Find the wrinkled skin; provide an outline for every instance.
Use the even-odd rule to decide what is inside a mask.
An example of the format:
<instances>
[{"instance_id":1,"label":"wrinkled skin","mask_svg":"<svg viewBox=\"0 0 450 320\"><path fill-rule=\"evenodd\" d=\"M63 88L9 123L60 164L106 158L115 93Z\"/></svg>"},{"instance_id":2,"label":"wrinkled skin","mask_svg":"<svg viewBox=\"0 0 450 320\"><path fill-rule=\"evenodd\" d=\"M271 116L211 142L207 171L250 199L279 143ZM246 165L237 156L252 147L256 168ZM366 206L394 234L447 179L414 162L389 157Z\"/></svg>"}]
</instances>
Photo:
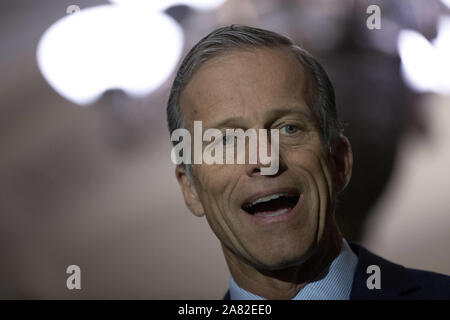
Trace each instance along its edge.
<instances>
[{"instance_id":1,"label":"wrinkled skin","mask_svg":"<svg viewBox=\"0 0 450 320\"><path fill-rule=\"evenodd\" d=\"M310 93L309 78L303 67L291 52L280 48L260 48L262 49L235 50L205 62L194 75L181 95L181 107L190 131L194 120L202 120L204 129L211 128L223 129L232 128L279 129L279 171L273 176L260 175L261 164L201 164L193 166L193 180L189 178L182 167L177 167L176 174L187 206L195 216L206 216L209 224L221 243L229 269L239 286L261 296L271 299L290 299L311 279L318 276L339 252L342 239L334 219L336 193L344 189L351 176L352 156L349 141L343 135L333 144L332 153L326 148L316 121L308 105ZM293 189L300 191L301 196L294 213L287 219L270 223L259 223L241 208L246 199L260 192Z\"/></svg>"}]
</instances>

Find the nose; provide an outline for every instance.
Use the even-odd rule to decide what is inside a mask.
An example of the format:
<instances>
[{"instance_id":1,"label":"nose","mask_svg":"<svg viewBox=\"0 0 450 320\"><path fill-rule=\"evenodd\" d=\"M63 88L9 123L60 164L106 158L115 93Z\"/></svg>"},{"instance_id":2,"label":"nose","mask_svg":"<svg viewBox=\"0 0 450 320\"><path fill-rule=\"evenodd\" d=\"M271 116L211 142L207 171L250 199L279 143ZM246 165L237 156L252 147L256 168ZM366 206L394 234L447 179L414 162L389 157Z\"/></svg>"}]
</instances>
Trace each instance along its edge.
<instances>
[{"instance_id":1,"label":"nose","mask_svg":"<svg viewBox=\"0 0 450 320\"><path fill-rule=\"evenodd\" d=\"M247 148L248 154L246 165L246 173L249 177L253 177L261 175L265 175L268 177L274 177L278 176L283 173L286 169L286 165L279 151L279 143L278 134L274 140L268 139L268 136L264 134L259 134L257 141L257 150L251 150L251 148ZM264 168L266 173L272 165L273 167L275 161L277 164L275 172L271 174L263 173L261 169ZM256 163L250 163L250 152L256 152Z\"/></svg>"},{"instance_id":2,"label":"nose","mask_svg":"<svg viewBox=\"0 0 450 320\"><path fill-rule=\"evenodd\" d=\"M280 154L279 161L279 166L278 170L275 174L271 175L262 175L261 172L261 168L265 168L263 167L269 168L271 164L262 164L259 162L255 164L246 164L246 173L249 177L264 176L270 178L276 177L280 175L285 171L286 171L287 167L285 163L282 159L281 155Z\"/></svg>"}]
</instances>

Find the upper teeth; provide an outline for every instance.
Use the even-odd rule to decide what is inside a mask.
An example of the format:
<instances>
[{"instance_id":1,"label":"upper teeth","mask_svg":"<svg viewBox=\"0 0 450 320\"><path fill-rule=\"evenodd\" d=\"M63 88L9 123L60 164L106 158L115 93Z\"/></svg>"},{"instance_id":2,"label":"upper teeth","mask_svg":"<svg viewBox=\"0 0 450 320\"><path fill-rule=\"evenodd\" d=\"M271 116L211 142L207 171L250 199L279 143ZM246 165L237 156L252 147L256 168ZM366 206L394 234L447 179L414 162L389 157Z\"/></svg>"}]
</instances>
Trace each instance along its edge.
<instances>
[{"instance_id":1,"label":"upper teeth","mask_svg":"<svg viewBox=\"0 0 450 320\"><path fill-rule=\"evenodd\" d=\"M278 194L274 194L267 196L259 198L255 200L251 203L245 206L248 208L253 206L259 203L266 202L279 198L283 196L289 196L289 194L279 193Z\"/></svg>"}]
</instances>

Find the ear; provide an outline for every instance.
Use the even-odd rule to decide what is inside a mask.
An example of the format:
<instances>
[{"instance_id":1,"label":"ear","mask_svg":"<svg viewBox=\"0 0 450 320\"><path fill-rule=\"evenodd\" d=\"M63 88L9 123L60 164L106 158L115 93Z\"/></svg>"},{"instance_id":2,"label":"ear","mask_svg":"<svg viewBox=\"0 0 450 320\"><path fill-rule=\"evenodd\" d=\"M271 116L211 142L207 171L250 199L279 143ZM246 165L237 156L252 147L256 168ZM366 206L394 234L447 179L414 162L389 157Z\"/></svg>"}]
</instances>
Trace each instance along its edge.
<instances>
[{"instance_id":1,"label":"ear","mask_svg":"<svg viewBox=\"0 0 450 320\"><path fill-rule=\"evenodd\" d=\"M186 169L178 165L175 170L175 174L178 182L181 188L182 193L186 204L188 208L195 216L202 217L204 214L204 209L202 204L199 198L193 182L186 172Z\"/></svg>"},{"instance_id":2,"label":"ear","mask_svg":"<svg viewBox=\"0 0 450 320\"><path fill-rule=\"evenodd\" d=\"M353 158L351 147L349 140L345 136L341 135L334 144L331 156L333 173L335 188L336 192L340 192L345 189L349 182L352 174Z\"/></svg>"}]
</instances>

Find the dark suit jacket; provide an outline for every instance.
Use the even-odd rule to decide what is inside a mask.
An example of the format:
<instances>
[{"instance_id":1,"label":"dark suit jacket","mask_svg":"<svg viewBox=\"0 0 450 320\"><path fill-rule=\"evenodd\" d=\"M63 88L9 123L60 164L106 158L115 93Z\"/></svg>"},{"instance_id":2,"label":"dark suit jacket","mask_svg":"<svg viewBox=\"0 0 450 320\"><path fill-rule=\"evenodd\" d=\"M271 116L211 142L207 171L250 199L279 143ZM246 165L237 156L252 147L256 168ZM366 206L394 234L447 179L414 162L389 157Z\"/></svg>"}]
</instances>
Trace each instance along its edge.
<instances>
[{"instance_id":1,"label":"dark suit jacket","mask_svg":"<svg viewBox=\"0 0 450 320\"><path fill-rule=\"evenodd\" d=\"M377 299L388 300L420 300L429 299L450 300L450 276L431 272L406 268L402 266L386 260L370 252L362 246L355 244L350 244L352 249L358 257L358 263L355 272L352 289L350 297L351 300L373 300ZM371 265L375 265L379 266L381 273L381 289L368 289L366 283L371 274L366 273L367 267ZM228 290L224 297L224 300L230 300L230 295Z\"/></svg>"}]
</instances>

